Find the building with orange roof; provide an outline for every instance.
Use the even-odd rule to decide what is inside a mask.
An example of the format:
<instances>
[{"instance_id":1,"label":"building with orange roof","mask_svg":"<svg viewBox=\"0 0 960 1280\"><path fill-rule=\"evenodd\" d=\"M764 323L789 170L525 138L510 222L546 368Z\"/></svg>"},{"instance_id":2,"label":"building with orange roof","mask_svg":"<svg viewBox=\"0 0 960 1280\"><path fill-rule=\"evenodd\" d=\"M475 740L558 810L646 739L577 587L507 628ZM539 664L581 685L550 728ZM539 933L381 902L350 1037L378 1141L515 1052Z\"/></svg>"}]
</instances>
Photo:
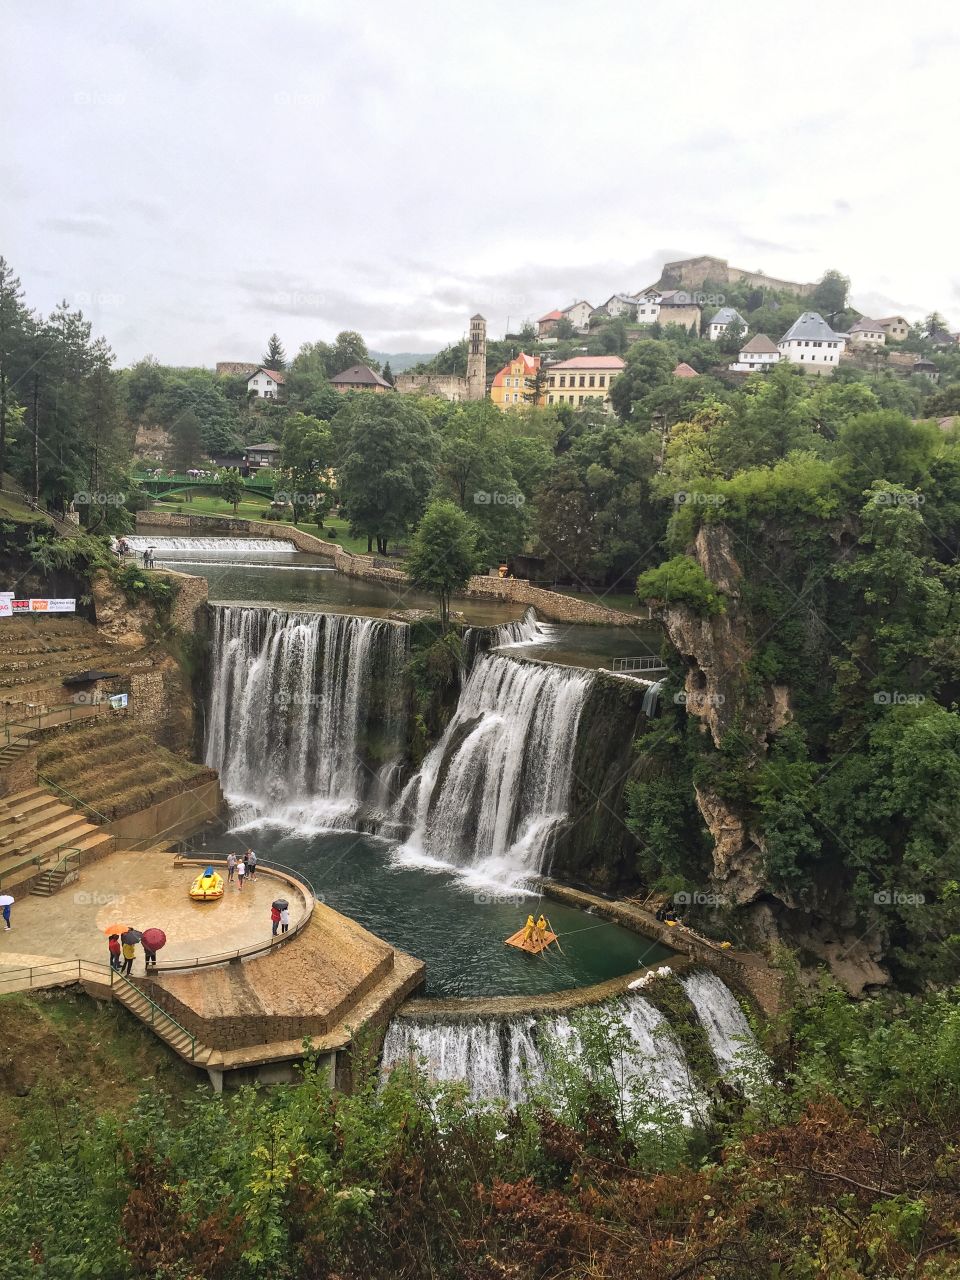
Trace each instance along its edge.
<instances>
[{"instance_id":1,"label":"building with orange roof","mask_svg":"<svg viewBox=\"0 0 960 1280\"><path fill-rule=\"evenodd\" d=\"M680 378L689 378L699 376L697 372L688 363L682 362L673 369L673 376Z\"/></svg>"},{"instance_id":2,"label":"building with orange roof","mask_svg":"<svg viewBox=\"0 0 960 1280\"><path fill-rule=\"evenodd\" d=\"M491 400L502 410L518 407L526 403L535 403L533 398L536 384L536 374L540 367L540 357L520 352L517 356L511 359L493 378L490 394ZM542 393L536 403L542 403Z\"/></svg>"}]
</instances>

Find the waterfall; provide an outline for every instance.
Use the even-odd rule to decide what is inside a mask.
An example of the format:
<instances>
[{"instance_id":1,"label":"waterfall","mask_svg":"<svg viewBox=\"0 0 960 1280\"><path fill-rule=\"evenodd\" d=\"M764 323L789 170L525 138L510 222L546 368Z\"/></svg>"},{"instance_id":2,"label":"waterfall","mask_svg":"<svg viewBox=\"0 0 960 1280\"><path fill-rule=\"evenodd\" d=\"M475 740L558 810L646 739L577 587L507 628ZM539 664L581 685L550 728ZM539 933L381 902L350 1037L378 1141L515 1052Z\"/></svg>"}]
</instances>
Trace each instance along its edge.
<instances>
[{"instance_id":1,"label":"waterfall","mask_svg":"<svg viewBox=\"0 0 960 1280\"><path fill-rule=\"evenodd\" d=\"M758 1076L768 1076L767 1063L761 1052L745 1015L735 996L721 979L709 970L699 970L682 979L682 985L704 1029L710 1047L724 1076L744 1092L750 1091Z\"/></svg>"},{"instance_id":2,"label":"waterfall","mask_svg":"<svg viewBox=\"0 0 960 1280\"><path fill-rule=\"evenodd\" d=\"M553 835L566 817L573 774L573 760L580 715L594 676L587 671L513 660L494 654L479 655L462 691L457 710L440 741L427 756L418 775L407 786L393 817L413 829L399 857L470 868L484 878L513 880L543 872Z\"/></svg>"},{"instance_id":3,"label":"waterfall","mask_svg":"<svg viewBox=\"0 0 960 1280\"><path fill-rule=\"evenodd\" d=\"M157 558L180 558L173 553L191 552L232 557L239 553L269 553L286 554L296 551L295 543L286 539L262 539L219 536L205 537L180 537L137 535L125 535L125 540L129 548L138 553L152 548Z\"/></svg>"},{"instance_id":4,"label":"waterfall","mask_svg":"<svg viewBox=\"0 0 960 1280\"><path fill-rule=\"evenodd\" d=\"M382 1053L382 1069L384 1076L400 1062L425 1060L427 1074L438 1081L466 1081L472 1098L481 1101L502 1099L514 1107L545 1086L556 1094L550 1063L557 1051L575 1059L583 1058L577 1015L552 1017L476 1018L464 1021L420 1021L410 1018L394 1018L389 1025ZM688 1124L707 1110L706 1097L688 1068L686 1057L663 1015L644 997L633 996L602 1007L622 1031L622 1054L614 1053L613 1078L627 1103L642 1101L676 1110Z\"/></svg>"},{"instance_id":5,"label":"waterfall","mask_svg":"<svg viewBox=\"0 0 960 1280\"><path fill-rule=\"evenodd\" d=\"M555 635L558 629L555 625L539 622L535 609L531 605L519 620L491 627L469 627L464 631L462 641L465 667L469 671L478 652L481 638L488 638L487 651L508 646L533 645L547 643Z\"/></svg>"},{"instance_id":6,"label":"waterfall","mask_svg":"<svg viewBox=\"0 0 960 1280\"><path fill-rule=\"evenodd\" d=\"M278 610L226 606L215 610L214 658L206 750L206 763L219 770L223 791L231 801L299 826L350 827L370 795L385 809L382 793L389 771L402 755L406 711L403 675L409 631L403 624L348 615L286 612Z\"/></svg>"}]
</instances>

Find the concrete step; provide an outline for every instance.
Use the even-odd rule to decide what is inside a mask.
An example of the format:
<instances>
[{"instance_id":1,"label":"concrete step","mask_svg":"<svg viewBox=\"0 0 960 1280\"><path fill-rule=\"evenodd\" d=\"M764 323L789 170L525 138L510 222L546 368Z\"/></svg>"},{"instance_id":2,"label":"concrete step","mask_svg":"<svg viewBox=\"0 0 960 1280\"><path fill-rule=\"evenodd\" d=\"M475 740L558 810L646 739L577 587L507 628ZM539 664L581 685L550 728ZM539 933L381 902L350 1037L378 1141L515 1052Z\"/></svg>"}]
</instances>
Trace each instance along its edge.
<instances>
[{"instance_id":1,"label":"concrete step","mask_svg":"<svg viewBox=\"0 0 960 1280\"><path fill-rule=\"evenodd\" d=\"M132 988L122 983L114 983L113 990L116 997L132 1013L153 1031L164 1042L187 1061L202 1065L209 1060L211 1053L209 1047L196 1044L196 1055L192 1056L193 1041L187 1034L167 1021L157 1013L151 1025L151 1008L149 1002L138 989Z\"/></svg>"},{"instance_id":2,"label":"concrete step","mask_svg":"<svg viewBox=\"0 0 960 1280\"><path fill-rule=\"evenodd\" d=\"M51 817L33 827L28 828L15 844L24 854L43 853L51 852L63 843L68 843L89 833L94 827L83 815L74 810L67 809L62 813Z\"/></svg>"}]
</instances>

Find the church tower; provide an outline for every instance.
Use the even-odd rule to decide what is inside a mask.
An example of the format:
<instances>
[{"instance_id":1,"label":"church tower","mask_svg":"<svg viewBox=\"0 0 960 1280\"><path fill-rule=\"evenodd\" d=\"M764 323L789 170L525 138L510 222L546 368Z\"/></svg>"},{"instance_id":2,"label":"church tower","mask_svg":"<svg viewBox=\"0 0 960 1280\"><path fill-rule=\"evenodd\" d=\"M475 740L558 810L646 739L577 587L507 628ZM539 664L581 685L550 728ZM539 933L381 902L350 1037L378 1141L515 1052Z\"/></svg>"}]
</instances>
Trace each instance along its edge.
<instances>
[{"instance_id":1,"label":"church tower","mask_svg":"<svg viewBox=\"0 0 960 1280\"><path fill-rule=\"evenodd\" d=\"M466 376L468 400L482 400L486 394L486 323L484 317L478 314L471 317L467 361L467 372Z\"/></svg>"}]
</instances>

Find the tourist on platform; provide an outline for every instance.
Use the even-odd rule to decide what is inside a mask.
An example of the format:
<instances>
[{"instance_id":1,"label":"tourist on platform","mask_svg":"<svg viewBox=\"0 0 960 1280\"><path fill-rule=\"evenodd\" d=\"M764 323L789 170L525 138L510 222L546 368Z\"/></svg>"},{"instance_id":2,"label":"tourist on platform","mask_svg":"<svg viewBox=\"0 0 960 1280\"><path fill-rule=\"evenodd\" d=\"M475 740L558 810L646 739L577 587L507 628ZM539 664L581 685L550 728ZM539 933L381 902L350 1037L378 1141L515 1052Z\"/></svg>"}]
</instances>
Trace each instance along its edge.
<instances>
[{"instance_id":1,"label":"tourist on platform","mask_svg":"<svg viewBox=\"0 0 960 1280\"><path fill-rule=\"evenodd\" d=\"M133 963L135 956L135 947L133 943L123 943L122 947L123 963L120 972L125 975L130 975L132 971Z\"/></svg>"},{"instance_id":2,"label":"tourist on platform","mask_svg":"<svg viewBox=\"0 0 960 1280\"><path fill-rule=\"evenodd\" d=\"M235 877L237 862L236 855L231 851L227 857L228 883L233 882Z\"/></svg>"},{"instance_id":3,"label":"tourist on platform","mask_svg":"<svg viewBox=\"0 0 960 1280\"><path fill-rule=\"evenodd\" d=\"M12 929L11 920L11 903L8 902L3 905L2 910L2 914L6 931L10 931Z\"/></svg>"},{"instance_id":4,"label":"tourist on platform","mask_svg":"<svg viewBox=\"0 0 960 1280\"><path fill-rule=\"evenodd\" d=\"M121 966L121 947L118 934L111 934L108 940L108 948L110 956L110 964L113 969L120 970Z\"/></svg>"},{"instance_id":5,"label":"tourist on platform","mask_svg":"<svg viewBox=\"0 0 960 1280\"><path fill-rule=\"evenodd\" d=\"M284 935L289 930L290 918L289 908L283 908L280 912L281 931Z\"/></svg>"},{"instance_id":6,"label":"tourist on platform","mask_svg":"<svg viewBox=\"0 0 960 1280\"><path fill-rule=\"evenodd\" d=\"M248 849L246 854L247 872L251 879L255 877L257 866L257 855L252 849Z\"/></svg>"},{"instance_id":7,"label":"tourist on platform","mask_svg":"<svg viewBox=\"0 0 960 1280\"><path fill-rule=\"evenodd\" d=\"M149 970L151 966L155 966L157 962L156 952L149 950L142 942L145 956L145 970Z\"/></svg>"},{"instance_id":8,"label":"tourist on platform","mask_svg":"<svg viewBox=\"0 0 960 1280\"><path fill-rule=\"evenodd\" d=\"M281 911L275 906L271 906L272 935L276 937L281 920Z\"/></svg>"},{"instance_id":9,"label":"tourist on platform","mask_svg":"<svg viewBox=\"0 0 960 1280\"><path fill-rule=\"evenodd\" d=\"M247 871L247 866L245 857L241 857L237 864L237 873L238 889L242 891Z\"/></svg>"}]
</instances>

